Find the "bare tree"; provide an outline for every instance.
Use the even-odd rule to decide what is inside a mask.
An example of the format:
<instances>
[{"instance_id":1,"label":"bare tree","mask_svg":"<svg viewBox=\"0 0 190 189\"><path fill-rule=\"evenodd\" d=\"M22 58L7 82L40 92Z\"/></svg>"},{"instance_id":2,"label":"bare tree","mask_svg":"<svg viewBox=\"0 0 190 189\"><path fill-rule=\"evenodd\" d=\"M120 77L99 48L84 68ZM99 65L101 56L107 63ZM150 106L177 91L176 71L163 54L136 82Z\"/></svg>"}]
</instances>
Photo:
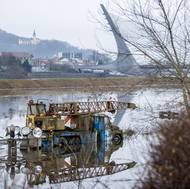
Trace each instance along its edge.
<instances>
[{"instance_id":1,"label":"bare tree","mask_svg":"<svg viewBox=\"0 0 190 189\"><path fill-rule=\"evenodd\" d=\"M183 97L185 106L188 113L190 113L189 108L190 97L189 82L188 77L190 65L190 1L186 0L132 0L117 0L114 2L117 6L117 12L119 9L119 16L122 16L128 23L129 28L126 28L126 30L130 30L130 27L134 29L131 36L130 31L127 36L119 34L125 41L128 44L138 52L135 53L145 56L149 61L149 62L158 66L164 75L163 68L168 68L166 77L170 76L175 77L180 84L183 92Z\"/></svg>"}]
</instances>

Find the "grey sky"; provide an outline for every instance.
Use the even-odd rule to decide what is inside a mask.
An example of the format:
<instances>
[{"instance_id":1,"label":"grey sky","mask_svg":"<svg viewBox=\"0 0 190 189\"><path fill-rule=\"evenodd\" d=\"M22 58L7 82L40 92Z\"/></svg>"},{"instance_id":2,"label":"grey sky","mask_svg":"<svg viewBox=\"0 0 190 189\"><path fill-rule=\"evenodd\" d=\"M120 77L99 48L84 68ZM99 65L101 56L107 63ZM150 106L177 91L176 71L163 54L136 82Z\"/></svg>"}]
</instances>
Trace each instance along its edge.
<instances>
[{"instance_id":1,"label":"grey sky","mask_svg":"<svg viewBox=\"0 0 190 189\"><path fill-rule=\"evenodd\" d=\"M21 36L30 37L34 29L35 29L38 37L44 39L56 39L60 40L67 41L72 44L79 46L83 48L94 48L98 49L97 43L98 39L104 46L106 48L112 49L115 45L112 37L109 33L101 31L100 26L93 22L92 21L91 13L94 15L98 15L98 9L100 13L100 8L99 4L103 2L106 6L109 0L0 0L0 28L9 32L14 33Z\"/></svg>"}]
</instances>

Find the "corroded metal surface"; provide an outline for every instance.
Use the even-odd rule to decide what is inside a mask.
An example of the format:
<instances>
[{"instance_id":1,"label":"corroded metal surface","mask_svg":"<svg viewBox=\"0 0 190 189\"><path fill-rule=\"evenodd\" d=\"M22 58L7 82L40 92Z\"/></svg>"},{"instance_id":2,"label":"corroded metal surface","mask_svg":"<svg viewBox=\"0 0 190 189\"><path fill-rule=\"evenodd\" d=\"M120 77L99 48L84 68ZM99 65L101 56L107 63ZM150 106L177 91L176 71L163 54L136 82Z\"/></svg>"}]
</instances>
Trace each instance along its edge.
<instances>
[{"instance_id":1,"label":"corroded metal surface","mask_svg":"<svg viewBox=\"0 0 190 189\"><path fill-rule=\"evenodd\" d=\"M122 102L114 101L100 101L96 102L80 102L62 103L51 103L49 107L49 112L53 114L64 113L72 114L85 113L91 113L108 112L113 112L117 110L127 109L128 108L135 109L136 107L137 106L133 103Z\"/></svg>"},{"instance_id":2,"label":"corroded metal surface","mask_svg":"<svg viewBox=\"0 0 190 189\"><path fill-rule=\"evenodd\" d=\"M87 178L91 178L108 175L114 174L119 172L124 171L133 167L136 165L136 162L129 162L131 163L115 164L106 164L101 166L91 167L79 168L75 167L67 168L63 169L58 172L50 172L49 178L50 182L50 183L54 183L67 182L85 179Z\"/></svg>"}]
</instances>

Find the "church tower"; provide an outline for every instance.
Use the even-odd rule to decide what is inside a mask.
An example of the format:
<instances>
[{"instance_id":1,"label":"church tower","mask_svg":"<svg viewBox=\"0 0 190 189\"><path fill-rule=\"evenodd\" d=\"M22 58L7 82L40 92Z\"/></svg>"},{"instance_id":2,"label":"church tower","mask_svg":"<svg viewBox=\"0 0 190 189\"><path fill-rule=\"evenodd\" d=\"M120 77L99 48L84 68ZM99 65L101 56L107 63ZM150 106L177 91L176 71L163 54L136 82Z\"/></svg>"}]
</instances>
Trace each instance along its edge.
<instances>
[{"instance_id":1,"label":"church tower","mask_svg":"<svg viewBox=\"0 0 190 189\"><path fill-rule=\"evenodd\" d=\"M27 39L19 39L18 42L19 45L38 45L40 43L40 39L36 37L36 33L34 29L33 36L31 38Z\"/></svg>"},{"instance_id":2,"label":"church tower","mask_svg":"<svg viewBox=\"0 0 190 189\"><path fill-rule=\"evenodd\" d=\"M36 40L36 33L34 29L33 36L33 40Z\"/></svg>"}]
</instances>

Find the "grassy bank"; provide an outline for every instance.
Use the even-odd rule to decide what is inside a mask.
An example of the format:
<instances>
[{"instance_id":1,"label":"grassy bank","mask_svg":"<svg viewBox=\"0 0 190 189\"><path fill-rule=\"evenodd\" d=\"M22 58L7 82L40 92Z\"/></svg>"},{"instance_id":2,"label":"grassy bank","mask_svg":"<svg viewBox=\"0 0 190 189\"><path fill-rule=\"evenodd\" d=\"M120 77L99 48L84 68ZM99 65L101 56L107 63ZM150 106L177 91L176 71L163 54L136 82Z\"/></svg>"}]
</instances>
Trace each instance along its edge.
<instances>
[{"instance_id":1,"label":"grassy bank","mask_svg":"<svg viewBox=\"0 0 190 189\"><path fill-rule=\"evenodd\" d=\"M134 90L138 89L142 87L148 87L154 85L164 86L167 84L176 84L176 82L172 80L167 80L155 78L136 78L118 77L114 78L110 77L108 78L74 78L52 79L41 79L29 80L25 79L15 80L0 80L0 95L3 95L20 94L20 92L24 90L28 91L39 90L61 90L66 91L64 90L70 91L68 90L89 91L127 91Z\"/></svg>"}]
</instances>

